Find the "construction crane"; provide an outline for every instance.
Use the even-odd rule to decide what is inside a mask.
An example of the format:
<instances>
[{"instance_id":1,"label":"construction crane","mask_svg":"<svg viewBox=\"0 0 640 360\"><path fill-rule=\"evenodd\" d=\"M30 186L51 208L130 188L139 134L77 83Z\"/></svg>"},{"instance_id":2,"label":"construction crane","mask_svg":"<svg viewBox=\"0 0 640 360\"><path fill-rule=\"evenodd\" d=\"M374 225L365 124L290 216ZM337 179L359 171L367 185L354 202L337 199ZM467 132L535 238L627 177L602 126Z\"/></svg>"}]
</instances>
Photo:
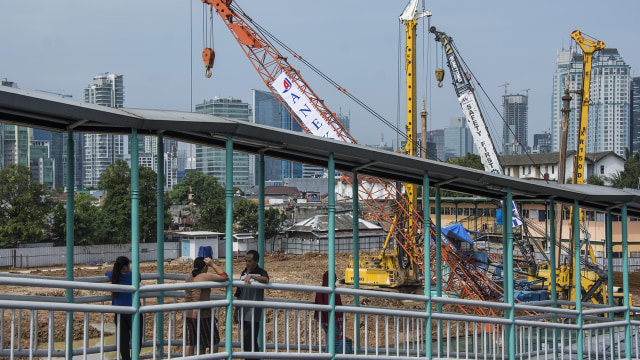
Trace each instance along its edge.
<instances>
[{"instance_id":1,"label":"construction crane","mask_svg":"<svg viewBox=\"0 0 640 360\"><path fill-rule=\"evenodd\" d=\"M595 303L604 303L606 298L605 289L605 283L608 277L606 272L597 265L594 253L590 243L590 237L583 222L584 218L583 212L579 212L579 226L584 234L580 246L582 250L583 246L589 258L574 258L574 231L573 216L571 216L572 222L570 234L570 245L566 253L570 260L568 265L561 266L558 277L558 284L562 289L567 299L574 301L579 298L583 301L591 301ZM587 38L578 30L572 32L571 36L582 50L583 56L582 90L575 92L581 95L581 110L577 136L577 150L574 156L572 178L574 184L584 184L586 150L587 128L589 112L591 71L592 67L592 59L595 52L603 50L605 46L604 42ZM575 276L581 276L581 289L575 289ZM576 261L581 261L581 274L576 274ZM571 215L576 210L572 206Z\"/></svg>"},{"instance_id":2,"label":"construction crane","mask_svg":"<svg viewBox=\"0 0 640 360\"><path fill-rule=\"evenodd\" d=\"M474 144L478 150L485 171L501 174L505 174L501 164L496 150L477 100L474 89L471 83L472 75L466 68L452 38L442 31L438 31L435 27L430 27L429 32L435 35L435 41L441 43L444 51L455 92L460 103L467 122L467 126L471 129ZM521 219L515 203L512 203L514 228L521 227L522 233L518 236L514 236L514 241L523 257L528 269L528 275L534 278L538 278L538 268L546 266L538 261L535 256L536 252L546 258L546 264L549 262L541 245L535 241L529 241L530 235L526 225ZM442 82L445 72L439 68L436 72L437 81ZM498 86L503 86L507 95L508 82Z\"/></svg>"},{"instance_id":3,"label":"construction crane","mask_svg":"<svg viewBox=\"0 0 640 360\"><path fill-rule=\"evenodd\" d=\"M230 0L201 0L209 6L209 11L215 9L266 85L307 133L350 143L357 142L301 76L299 71L293 68L286 59L256 28L261 28ZM351 185L354 180L359 182L359 197L370 213L376 216L380 224L388 233L387 241L395 244L393 256L383 257L390 263L376 263L377 259L361 259L360 263L362 270L360 274L372 278L381 273L382 285L397 286L422 283L425 263L435 264L424 258L423 247L425 232L421 227L423 216L405 194L404 186L374 178L361 176L356 179L351 175L341 174L340 181ZM491 283L480 269L472 266L474 262L457 254L450 243L443 247L443 262L450 271L443 287L443 293L450 296L487 300L489 295L498 296L501 291L495 283ZM212 52L205 49L203 53L206 75L210 73ZM466 311L486 315L494 314L492 310L475 307ZM344 88L329 80L340 91L354 99ZM293 56L306 63L305 59L289 49ZM270 40L287 47L269 34ZM347 273L346 282L353 281Z\"/></svg>"}]
</instances>

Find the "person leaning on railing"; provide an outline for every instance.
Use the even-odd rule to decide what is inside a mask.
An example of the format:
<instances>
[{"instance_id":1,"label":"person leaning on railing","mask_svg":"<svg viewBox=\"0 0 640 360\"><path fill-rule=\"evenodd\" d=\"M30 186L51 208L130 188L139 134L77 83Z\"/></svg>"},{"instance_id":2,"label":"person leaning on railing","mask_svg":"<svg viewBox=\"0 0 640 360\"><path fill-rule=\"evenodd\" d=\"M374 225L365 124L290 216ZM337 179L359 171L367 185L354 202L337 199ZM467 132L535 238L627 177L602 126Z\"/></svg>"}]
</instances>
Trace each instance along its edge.
<instances>
[{"instance_id":1,"label":"person leaning on railing","mask_svg":"<svg viewBox=\"0 0 640 360\"><path fill-rule=\"evenodd\" d=\"M119 337L120 355L122 360L131 360L131 346L130 341L132 337L132 325L133 323L131 314L119 314L120 322ZM110 279L113 284L128 285L132 285L131 261L125 256L121 256L116 259L113 270L108 271L104 274ZM117 306L132 306L132 294L124 292L112 292L112 305ZM118 315L117 312L114 316L116 327L118 326ZM142 342L142 326L140 326L140 345Z\"/></svg>"},{"instance_id":2,"label":"person leaning on railing","mask_svg":"<svg viewBox=\"0 0 640 360\"><path fill-rule=\"evenodd\" d=\"M198 318L198 309L191 309L186 311L186 355L190 356L194 354L194 348L197 343L202 350L210 347L211 341L211 336L213 335L213 348L211 352L217 352L220 338L217 318L213 317L214 323L213 334L211 333L211 323L212 319L211 308L200 309L200 315ZM229 276L220 267L215 264L211 258L197 257L194 261L194 267L191 273L185 280L187 283L196 282L222 282L228 280ZM189 302L206 301L210 300L211 288L202 288L198 289L189 289L185 290L185 302ZM198 334L198 327L200 330L200 337L198 342L196 338ZM207 272L210 268L214 273Z\"/></svg>"}]
</instances>

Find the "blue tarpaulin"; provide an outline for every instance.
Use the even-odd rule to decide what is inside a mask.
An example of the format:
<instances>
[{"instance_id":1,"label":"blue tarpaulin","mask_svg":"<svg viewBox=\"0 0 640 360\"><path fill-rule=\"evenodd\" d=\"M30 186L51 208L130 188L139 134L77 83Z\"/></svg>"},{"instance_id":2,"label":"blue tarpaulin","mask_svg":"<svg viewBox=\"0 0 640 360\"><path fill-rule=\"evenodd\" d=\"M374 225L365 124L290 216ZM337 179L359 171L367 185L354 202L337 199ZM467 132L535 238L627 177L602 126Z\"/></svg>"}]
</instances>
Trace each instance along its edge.
<instances>
[{"instance_id":1,"label":"blue tarpaulin","mask_svg":"<svg viewBox=\"0 0 640 360\"><path fill-rule=\"evenodd\" d=\"M451 237L456 237L468 242L468 243L472 244L474 243L470 236L468 232L461 224L457 223L454 224L448 227L444 227L442 230L443 234L446 234L446 236Z\"/></svg>"}]
</instances>

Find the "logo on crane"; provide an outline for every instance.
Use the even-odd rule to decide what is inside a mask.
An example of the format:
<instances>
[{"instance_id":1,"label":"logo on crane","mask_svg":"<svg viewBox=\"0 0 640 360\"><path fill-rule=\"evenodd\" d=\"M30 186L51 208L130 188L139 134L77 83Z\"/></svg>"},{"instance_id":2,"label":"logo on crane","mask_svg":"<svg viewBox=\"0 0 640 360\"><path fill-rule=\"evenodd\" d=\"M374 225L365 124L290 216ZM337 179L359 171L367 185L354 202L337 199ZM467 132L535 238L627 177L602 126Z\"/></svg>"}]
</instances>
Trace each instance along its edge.
<instances>
[{"instance_id":1,"label":"logo on crane","mask_svg":"<svg viewBox=\"0 0 640 360\"><path fill-rule=\"evenodd\" d=\"M291 88L292 83L291 82L288 78L285 77L283 80L283 85L284 91L282 92L283 94L288 92Z\"/></svg>"}]
</instances>

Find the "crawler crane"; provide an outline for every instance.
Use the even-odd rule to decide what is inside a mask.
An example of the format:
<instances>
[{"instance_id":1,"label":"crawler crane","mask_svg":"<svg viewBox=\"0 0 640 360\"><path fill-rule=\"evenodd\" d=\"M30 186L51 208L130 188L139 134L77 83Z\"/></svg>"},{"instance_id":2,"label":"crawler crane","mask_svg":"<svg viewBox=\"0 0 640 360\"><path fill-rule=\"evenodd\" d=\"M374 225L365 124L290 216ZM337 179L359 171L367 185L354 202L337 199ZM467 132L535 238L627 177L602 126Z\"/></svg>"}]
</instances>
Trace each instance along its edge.
<instances>
[{"instance_id":1,"label":"crawler crane","mask_svg":"<svg viewBox=\"0 0 640 360\"><path fill-rule=\"evenodd\" d=\"M302 77L264 36L256 30L259 26L230 0L202 0L211 10L215 9L265 83L306 132L328 138L356 144L354 139ZM384 269L388 287L415 283L420 283L426 261L423 254L423 239L425 230L421 229L422 215L404 193L405 189L390 182L364 176L354 179L352 175L342 174L340 179L350 184L354 181L359 181L359 199L376 218L389 234L388 241L394 241L398 256L387 258L394 262ZM463 297L482 300L501 291L495 284L470 262L463 259L449 246L443 246L443 261L451 271L443 288L443 293ZM213 65L213 50L204 49L203 59L208 76ZM493 311L475 307L465 311L479 314L492 315ZM333 81L329 80L337 88L358 103L362 103ZM305 59L288 49L296 59L306 63ZM269 34L271 40L285 46ZM265 156L269 156L269 150L265 149ZM367 264L360 264L365 270Z\"/></svg>"},{"instance_id":2,"label":"crawler crane","mask_svg":"<svg viewBox=\"0 0 640 360\"><path fill-rule=\"evenodd\" d=\"M465 66L451 37L442 31L438 31L435 27L430 27L429 32L435 35L435 41L442 44L455 92L472 134L473 141L480 155L482 163L486 171L504 175L503 169L483 115L478 104L474 89L471 83L472 76ZM514 228L520 227L522 233L514 237L514 241L525 260L529 275L534 279L538 279L538 269L541 264L535 257L536 252L546 258L546 265L549 262L543 249L537 241L529 241L530 235L526 224L521 219L514 202L512 206L514 216L512 220ZM444 77L444 70L436 69L436 76L440 87Z\"/></svg>"}]
</instances>

